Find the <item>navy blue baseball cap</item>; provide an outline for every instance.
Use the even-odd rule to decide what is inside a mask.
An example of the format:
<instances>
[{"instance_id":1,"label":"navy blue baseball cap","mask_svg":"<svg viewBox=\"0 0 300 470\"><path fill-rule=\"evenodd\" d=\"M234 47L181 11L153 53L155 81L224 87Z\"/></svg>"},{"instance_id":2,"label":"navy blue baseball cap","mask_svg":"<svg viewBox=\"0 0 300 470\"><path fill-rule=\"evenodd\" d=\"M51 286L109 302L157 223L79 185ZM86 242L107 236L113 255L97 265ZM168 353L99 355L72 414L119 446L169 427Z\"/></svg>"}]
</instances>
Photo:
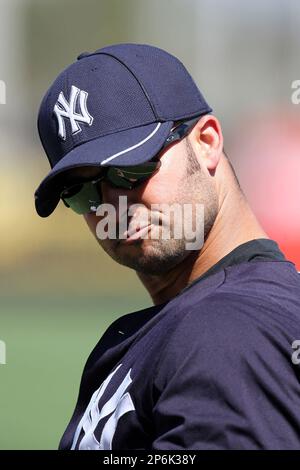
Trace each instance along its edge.
<instances>
[{"instance_id":1,"label":"navy blue baseball cap","mask_svg":"<svg viewBox=\"0 0 300 470\"><path fill-rule=\"evenodd\" d=\"M83 176L82 168L89 179L104 166L124 166L137 165L150 160L159 152L175 122L203 115L212 111L183 64L174 56L156 47L138 44L119 44L108 46L91 53L83 53L57 77L42 100L38 117L38 129L40 138L52 169L41 183L35 193L35 203L38 214L43 217L49 216L58 204L63 189Z\"/></svg>"}]
</instances>

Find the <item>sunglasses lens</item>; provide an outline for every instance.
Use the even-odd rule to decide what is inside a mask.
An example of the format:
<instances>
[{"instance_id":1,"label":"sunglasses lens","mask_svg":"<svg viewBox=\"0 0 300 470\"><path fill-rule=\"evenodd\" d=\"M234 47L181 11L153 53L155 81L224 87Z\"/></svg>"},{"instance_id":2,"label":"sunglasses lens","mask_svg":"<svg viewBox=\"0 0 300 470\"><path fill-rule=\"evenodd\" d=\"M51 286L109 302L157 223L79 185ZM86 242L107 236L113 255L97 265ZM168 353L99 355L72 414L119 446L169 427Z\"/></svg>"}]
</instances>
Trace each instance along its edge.
<instances>
[{"instance_id":1,"label":"sunglasses lens","mask_svg":"<svg viewBox=\"0 0 300 470\"><path fill-rule=\"evenodd\" d=\"M114 186L129 189L150 178L153 174L158 169L160 165L160 161L147 162L143 164L135 166L119 167L112 167L108 168L106 177Z\"/></svg>"},{"instance_id":2,"label":"sunglasses lens","mask_svg":"<svg viewBox=\"0 0 300 470\"><path fill-rule=\"evenodd\" d=\"M74 186L64 191L61 196L65 204L78 214L83 214L91 212L96 212L97 208L101 203L101 195L97 185L90 182L86 183Z\"/></svg>"},{"instance_id":3,"label":"sunglasses lens","mask_svg":"<svg viewBox=\"0 0 300 470\"><path fill-rule=\"evenodd\" d=\"M88 182L75 185L63 191L61 197L65 205L78 214L83 214L91 212L96 212L102 201L100 185L95 182ZM157 171L161 164L159 160L157 161L150 161L140 165L123 167L108 167L105 174L105 179L115 186L121 188L131 189L149 178Z\"/></svg>"}]
</instances>

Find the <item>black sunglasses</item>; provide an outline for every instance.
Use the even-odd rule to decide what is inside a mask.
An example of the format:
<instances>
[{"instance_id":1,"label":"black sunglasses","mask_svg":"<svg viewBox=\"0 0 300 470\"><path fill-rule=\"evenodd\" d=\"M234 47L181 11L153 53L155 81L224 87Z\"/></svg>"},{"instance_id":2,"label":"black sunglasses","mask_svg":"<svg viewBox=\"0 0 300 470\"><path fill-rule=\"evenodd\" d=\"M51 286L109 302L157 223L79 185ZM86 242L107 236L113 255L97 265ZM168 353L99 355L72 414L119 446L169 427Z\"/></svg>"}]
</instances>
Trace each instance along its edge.
<instances>
[{"instance_id":1,"label":"black sunglasses","mask_svg":"<svg viewBox=\"0 0 300 470\"><path fill-rule=\"evenodd\" d=\"M64 189L61 194L61 198L66 206L70 208L78 214L83 214L91 212L96 212L98 207L102 202L101 192L99 182L105 180L117 188L133 189L147 180L158 170L161 164L159 157L160 153L175 142L182 140L195 125L198 121L200 116L183 122L179 122L171 131L164 144L158 154L149 161L136 166L113 166L104 168L99 178L86 182L74 185Z\"/></svg>"}]
</instances>

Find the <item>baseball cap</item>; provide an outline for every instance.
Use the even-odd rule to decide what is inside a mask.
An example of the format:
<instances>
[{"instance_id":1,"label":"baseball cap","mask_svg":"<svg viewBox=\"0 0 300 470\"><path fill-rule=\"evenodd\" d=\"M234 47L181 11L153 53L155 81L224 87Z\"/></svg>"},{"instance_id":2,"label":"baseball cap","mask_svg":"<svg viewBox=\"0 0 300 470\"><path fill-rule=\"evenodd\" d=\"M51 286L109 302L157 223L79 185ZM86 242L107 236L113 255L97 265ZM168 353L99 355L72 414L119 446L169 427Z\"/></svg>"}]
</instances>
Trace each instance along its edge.
<instances>
[{"instance_id":1,"label":"baseball cap","mask_svg":"<svg viewBox=\"0 0 300 470\"><path fill-rule=\"evenodd\" d=\"M159 152L175 122L203 115L212 111L183 64L174 56L159 48L150 45L122 43L105 47L90 53L86 52L79 55L76 61L61 72L45 94L40 107L38 117L38 128L40 139L52 169L35 191L35 202L37 213L42 217L48 217L57 206L63 189L69 184L86 175L90 178L106 166L127 166L138 165L150 160ZM81 171L84 167L85 173Z\"/></svg>"}]
</instances>

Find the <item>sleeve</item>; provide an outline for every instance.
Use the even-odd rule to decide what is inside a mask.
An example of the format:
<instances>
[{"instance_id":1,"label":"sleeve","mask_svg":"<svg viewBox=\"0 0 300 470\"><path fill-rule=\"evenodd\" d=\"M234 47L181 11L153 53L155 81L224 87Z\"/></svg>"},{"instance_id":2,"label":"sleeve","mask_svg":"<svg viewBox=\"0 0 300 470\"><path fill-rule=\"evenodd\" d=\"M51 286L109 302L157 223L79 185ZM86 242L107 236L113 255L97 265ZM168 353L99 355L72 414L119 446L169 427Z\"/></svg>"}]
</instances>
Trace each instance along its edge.
<instances>
[{"instance_id":1,"label":"sleeve","mask_svg":"<svg viewBox=\"0 0 300 470\"><path fill-rule=\"evenodd\" d=\"M153 449L162 450L185 449L193 450L240 449L259 449L274 445L272 426L277 424L272 421L272 412L267 391L263 394L260 390L272 387L271 378L266 377L266 372L262 354L269 354L271 361L273 352L266 349L264 336L243 311L240 298L237 302L224 298L215 299L211 298L204 303L200 309L185 314L168 341L157 365L153 384L155 435ZM262 376L266 378L266 383L262 383Z\"/></svg>"}]
</instances>

